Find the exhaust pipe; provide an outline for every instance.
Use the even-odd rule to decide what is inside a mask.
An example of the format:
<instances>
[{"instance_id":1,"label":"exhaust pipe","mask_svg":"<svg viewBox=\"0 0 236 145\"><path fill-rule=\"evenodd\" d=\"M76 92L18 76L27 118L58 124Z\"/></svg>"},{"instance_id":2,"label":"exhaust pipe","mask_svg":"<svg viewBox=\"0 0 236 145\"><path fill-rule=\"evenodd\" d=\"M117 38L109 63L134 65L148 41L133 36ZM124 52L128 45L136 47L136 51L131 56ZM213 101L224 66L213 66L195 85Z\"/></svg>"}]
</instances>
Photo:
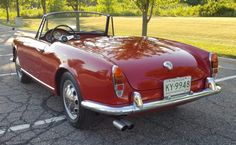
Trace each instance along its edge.
<instances>
[{"instance_id":1,"label":"exhaust pipe","mask_svg":"<svg viewBox=\"0 0 236 145\"><path fill-rule=\"evenodd\" d=\"M121 121L125 124L127 125L128 129L133 129L134 128L134 124L131 122L127 120L122 119Z\"/></svg>"},{"instance_id":2,"label":"exhaust pipe","mask_svg":"<svg viewBox=\"0 0 236 145\"><path fill-rule=\"evenodd\" d=\"M118 129L122 131L125 131L128 127L126 124L119 120L114 120L113 123L114 126Z\"/></svg>"},{"instance_id":3,"label":"exhaust pipe","mask_svg":"<svg viewBox=\"0 0 236 145\"><path fill-rule=\"evenodd\" d=\"M113 123L114 126L118 129L122 131L125 131L127 129L132 129L134 126L134 124L126 120L114 120Z\"/></svg>"}]
</instances>

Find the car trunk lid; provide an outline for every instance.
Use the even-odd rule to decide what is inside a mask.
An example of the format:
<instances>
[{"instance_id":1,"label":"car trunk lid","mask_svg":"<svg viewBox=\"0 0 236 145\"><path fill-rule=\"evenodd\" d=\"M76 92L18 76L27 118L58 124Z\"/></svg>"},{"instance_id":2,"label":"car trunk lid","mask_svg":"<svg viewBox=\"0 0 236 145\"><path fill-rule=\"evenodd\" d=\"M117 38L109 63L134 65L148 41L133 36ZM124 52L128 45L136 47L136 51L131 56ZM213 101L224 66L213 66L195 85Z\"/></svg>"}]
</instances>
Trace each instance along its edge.
<instances>
[{"instance_id":1,"label":"car trunk lid","mask_svg":"<svg viewBox=\"0 0 236 145\"><path fill-rule=\"evenodd\" d=\"M119 66L127 77L128 81L133 88L137 90L150 90L155 89L162 88L163 82L166 79L174 78L178 77L191 76L193 82L203 78L205 74L200 68L198 63L194 56L185 50L174 46L167 43L163 40L154 38L142 37L110 37L112 38L104 37L98 37L96 38L92 38L77 42L74 42L78 47L89 50L94 53L101 54L108 59ZM170 70L163 65L167 60L173 64L173 68L174 69Z\"/></svg>"}]
</instances>

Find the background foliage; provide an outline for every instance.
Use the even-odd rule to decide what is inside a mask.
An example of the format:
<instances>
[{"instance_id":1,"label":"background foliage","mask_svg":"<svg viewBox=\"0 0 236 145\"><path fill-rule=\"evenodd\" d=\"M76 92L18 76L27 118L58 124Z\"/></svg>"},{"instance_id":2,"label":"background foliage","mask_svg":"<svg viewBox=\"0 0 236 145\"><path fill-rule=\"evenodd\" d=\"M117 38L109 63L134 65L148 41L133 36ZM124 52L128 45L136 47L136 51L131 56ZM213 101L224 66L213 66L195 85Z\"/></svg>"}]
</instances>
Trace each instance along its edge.
<instances>
[{"instance_id":1,"label":"background foliage","mask_svg":"<svg viewBox=\"0 0 236 145\"><path fill-rule=\"evenodd\" d=\"M236 0L156 0L158 5L154 10L154 15L157 16L220 16L229 17L236 16ZM95 11L100 12L109 13L116 16L140 16L142 12L140 12L132 1L133 0L79 0L79 10L86 11ZM19 0L20 6L20 13L23 18L37 18L43 15L42 5L41 4L42 0ZM46 0L46 6L47 12L62 11L66 11L73 10L72 6L73 6L76 0ZM10 6L9 11L10 9L10 18L13 19L16 15L16 11L15 0L9 0ZM4 7L4 2L7 0L0 0L0 19L6 18L6 13Z\"/></svg>"}]
</instances>

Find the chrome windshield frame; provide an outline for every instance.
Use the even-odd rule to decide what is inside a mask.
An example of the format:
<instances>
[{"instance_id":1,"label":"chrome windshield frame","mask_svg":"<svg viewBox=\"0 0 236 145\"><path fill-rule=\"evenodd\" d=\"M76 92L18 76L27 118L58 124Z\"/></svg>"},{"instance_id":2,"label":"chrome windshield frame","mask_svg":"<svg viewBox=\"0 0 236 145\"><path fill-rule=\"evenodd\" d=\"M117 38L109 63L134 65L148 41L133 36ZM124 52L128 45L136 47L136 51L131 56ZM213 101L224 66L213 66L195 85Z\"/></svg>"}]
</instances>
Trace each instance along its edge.
<instances>
[{"instance_id":1,"label":"chrome windshield frame","mask_svg":"<svg viewBox=\"0 0 236 145\"><path fill-rule=\"evenodd\" d=\"M95 14L99 15L104 16L106 17L105 30L103 34L104 36L108 36L109 27L110 23L110 21L112 18L112 16L108 14L106 14L95 12L91 12L75 11L66 11L62 12L54 12L45 14L42 18L40 25L36 34L35 39L39 40L43 32L44 26L45 28L45 24L48 20L48 16L49 17L53 15L61 14L66 13L80 13L91 14ZM113 36L114 34L114 26L113 21L111 21L112 30Z\"/></svg>"}]
</instances>

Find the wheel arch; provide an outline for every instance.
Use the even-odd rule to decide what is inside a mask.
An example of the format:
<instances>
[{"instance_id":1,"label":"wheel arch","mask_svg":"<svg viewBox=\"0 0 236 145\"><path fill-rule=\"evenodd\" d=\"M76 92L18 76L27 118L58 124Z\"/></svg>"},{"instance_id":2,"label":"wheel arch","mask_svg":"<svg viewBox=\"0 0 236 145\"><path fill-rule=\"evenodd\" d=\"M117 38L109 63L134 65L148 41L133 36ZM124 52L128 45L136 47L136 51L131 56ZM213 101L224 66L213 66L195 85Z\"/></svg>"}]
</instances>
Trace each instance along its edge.
<instances>
[{"instance_id":1,"label":"wheel arch","mask_svg":"<svg viewBox=\"0 0 236 145\"><path fill-rule=\"evenodd\" d=\"M55 94L58 96L60 96L60 85L62 77L62 75L66 72L67 72L71 73L74 78L77 78L78 75L77 74L75 71L72 71L74 70L67 67L59 67L59 68L56 73L55 76Z\"/></svg>"}]
</instances>

